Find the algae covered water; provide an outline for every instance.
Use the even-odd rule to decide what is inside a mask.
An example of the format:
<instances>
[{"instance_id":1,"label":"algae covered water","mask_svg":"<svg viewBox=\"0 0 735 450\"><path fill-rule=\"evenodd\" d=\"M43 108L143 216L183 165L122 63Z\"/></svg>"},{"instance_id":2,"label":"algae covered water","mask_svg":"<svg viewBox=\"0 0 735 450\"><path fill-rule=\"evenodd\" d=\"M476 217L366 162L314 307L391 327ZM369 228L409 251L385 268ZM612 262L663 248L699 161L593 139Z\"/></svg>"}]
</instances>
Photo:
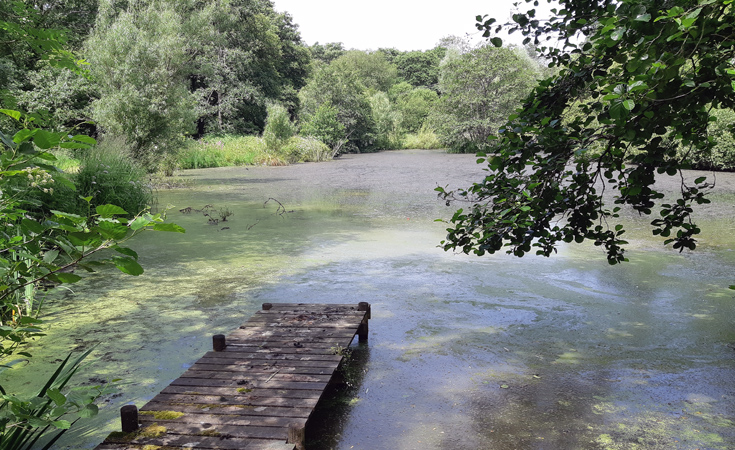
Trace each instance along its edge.
<instances>
[{"instance_id":1,"label":"algae covered water","mask_svg":"<svg viewBox=\"0 0 735 450\"><path fill-rule=\"evenodd\" d=\"M455 255L437 248L447 225L433 221L453 214L432 192L435 186L460 187L479 180L483 172L470 155L450 155L435 151L399 151L346 156L329 163L187 171L182 176L193 181L193 188L159 192L159 206L172 205L168 219L186 228L186 234L145 233L132 244L147 272L138 278L111 272L92 275L70 289L50 294L46 301L47 334L34 349L32 364L15 370L8 386L32 391L43 381L35 374L72 351L96 346L93 359L77 381L93 383L117 377L123 380L119 393L108 398L99 416L69 433L56 449L92 448L117 427L118 407L129 402L141 406L211 347L211 334L230 332L267 302L372 303L369 345L356 351L352 389L314 422L313 449L725 449L735 447L735 297L728 285L735 284L734 179L730 174L717 175L720 189L700 215L704 235L697 251L680 253L667 249L647 231L645 218L627 217L631 244L628 263L609 267L601 251L590 244L565 247L553 258Z\"/></svg>"}]
</instances>

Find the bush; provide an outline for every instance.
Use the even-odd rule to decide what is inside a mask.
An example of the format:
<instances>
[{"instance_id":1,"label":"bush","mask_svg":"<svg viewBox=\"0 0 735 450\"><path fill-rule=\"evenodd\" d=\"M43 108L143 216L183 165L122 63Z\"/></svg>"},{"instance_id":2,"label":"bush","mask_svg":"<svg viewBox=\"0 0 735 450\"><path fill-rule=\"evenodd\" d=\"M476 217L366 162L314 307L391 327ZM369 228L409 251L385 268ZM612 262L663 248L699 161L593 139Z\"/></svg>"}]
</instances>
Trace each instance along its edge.
<instances>
[{"instance_id":1,"label":"bush","mask_svg":"<svg viewBox=\"0 0 735 450\"><path fill-rule=\"evenodd\" d=\"M319 106L313 115L307 117L301 128L301 135L316 138L332 149L337 149L346 142L345 128L343 124L339 122L337 109L328 102Z\"/></svg>"},{"instance_id":2,"label":"bush","mask_svg":"<svg viewBox=\"0 0 735 450\"><path fill-rule=\"evenodd\" d=\"M254 136L216 135L210 135L198 141L189 140L178 155L177 164L180 169L188 169L249 165L285 165L286 161L280 154L269 151L264 139Z\"/></svg>"},{"instance_id":3,"label":"bush","mask_svg":"<svg viewBox=\"0 0 735 450\"><path fill-rule=\"evenodd\" d=\"M278 152L285 142L296 134L296 126L290 121L290 115L285 107L277 104L268 106L266 123L263 134L263 139L265 143L266 147L269 151Z\"/></svg>"},{"instance_id":4,"label":"bush","mask_svg":"<svg viewBox=\"0 0 735 450\"><path fill-rule=\"evenodd\" d=\"M92 197L89 205L92 210L99 205L111 204L121 207L131 216L139 213L151 205L153 197L150 187L144 182L146 174L145 170L135 163L129 152L130 148L124 137L104 137L97 146L89 150L87 154L81 155L79 172L74 175L72 179L76 187L78 195L82 197Z\"/></svg>"},{"instance_id":5,"label":"bush","mask_svg":"<svg viewBox=\"0 0 735 450\"><path fill-rule=\"evenodd\" d=\"M318 139L311 137L307 137L295 136L288 140L286 144L282 147L282 153L289 163L302 162L319 162L333 159L333 151L325 144Z\"/></svg>"},{"instance_id":6,"label":"bush","mask_svg":"<svg viewBox=\"0 0 735 450\"><path fill-rule=\"evenodd\" d=\"M403 140L403 149L438 149L443 148L442 143L432 128L424 124L416 134L407 134Z\"/></svg>"},{"instance_id":7,"label":"bush","mask_svg":"<svg viewBox=\"0 0 735 450\"><path fill-rule=\"evenodd\" d=\"M692 155L688 154L684 149L679 149L678 156L680 159L687 160L691 163L692 168L704 170L716 170L731 171L735 170L735 137L733 134L733 126L735 126L735 112L731 110L721 109L715 109L712 114L717 120L709 123L708 130L709 136L716 142L708 153L700 153Z\"/></svg>"},{"instance_id":8,"label":"bush","mask_svg":"<svg viewBox=\"0 0 735 450\"><path fill-rule=\"evenodd\" d=\"M401 148L401 136L402 132L400 126L402 119L400 112L394 110L386 93L382 92L376 92L369 99L374 126L373 137L373 148L380 150Z\"/></svg>"}]
</instances>

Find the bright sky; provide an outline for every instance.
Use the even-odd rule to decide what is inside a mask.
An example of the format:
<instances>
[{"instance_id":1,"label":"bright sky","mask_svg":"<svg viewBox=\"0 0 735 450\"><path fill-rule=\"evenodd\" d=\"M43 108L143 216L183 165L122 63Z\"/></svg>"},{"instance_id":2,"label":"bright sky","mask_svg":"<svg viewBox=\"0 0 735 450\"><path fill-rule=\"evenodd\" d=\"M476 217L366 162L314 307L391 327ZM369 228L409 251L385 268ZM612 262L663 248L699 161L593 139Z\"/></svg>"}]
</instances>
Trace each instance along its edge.
<instances>
[{"instance_id":1,"label":"bright sky","mask_svg":"<svg viewBox=\"0 0 735 450\"><path fill-rule=\"evenodd\" d=\"M453 35L462 37L469 34L480 40L480 34L475 27L475 16L487 14L505 23L509 18L513 3L519 0L350 0L273 0L277 11L288 11L298 26L305 44L311 45L315 43L342 42L347 49L374 50L394 47L402 51L432 49L442 37Z\"/></svg>"}]
</instances>

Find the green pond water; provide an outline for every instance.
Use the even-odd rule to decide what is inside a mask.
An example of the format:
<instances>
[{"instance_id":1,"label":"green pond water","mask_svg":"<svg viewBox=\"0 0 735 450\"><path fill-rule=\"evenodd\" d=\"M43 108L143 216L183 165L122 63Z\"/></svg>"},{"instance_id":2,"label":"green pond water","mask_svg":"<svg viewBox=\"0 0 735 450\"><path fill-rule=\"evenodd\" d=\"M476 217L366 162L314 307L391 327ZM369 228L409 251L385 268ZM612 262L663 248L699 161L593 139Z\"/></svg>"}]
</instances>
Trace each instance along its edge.
<instances>
[{"instance_id":1,"label":"green pond water","mask_svg":"<svg viewBox=\"0 0 735 450\"><path fill-rule=\"evenodd\" d=\"M346 156L330 163L188 171L181 175L195 183L191 189L159 192L159 206L173 205L168 218L187 229L186 234L148 233L131 243L147 272L138 278L109 272L93 275L67 290L50 294L45 307L48 335L30 350L35 355L30 365L12 371L12 378L2 383L17 390L33 390L42 382L37 374L72 351L97 345L93 359L77 381L94 383L101 379L122 378L125 383L116 396L107 398L99 416L70 432L56 449L92 448L118 426L118 408L126 403L144 404L211 347L211 335L232 331L267 302L372 303L369 343L355 350L351 372L354 386L334 401L326 403L313 421L311 449L735 449L735 292L726 288L735 282L735 237L733 230L735 177L720 174L715 202L700 212L704 235L697 251L680 253L667 249L648 232L645 218L627 217L630 262L611 268L599 248L589 245L565 246L554 258L497 256L479 257L446 253L437 247L446 226L433 220L453 213L434 196L435 185L465 186L483 173L470 155L449 155L435 151L403 151ZM206 205L235 213L225 222L212 226L200 212L182 213L183 208L201 209Z\"/></svg>"}]
</instances>

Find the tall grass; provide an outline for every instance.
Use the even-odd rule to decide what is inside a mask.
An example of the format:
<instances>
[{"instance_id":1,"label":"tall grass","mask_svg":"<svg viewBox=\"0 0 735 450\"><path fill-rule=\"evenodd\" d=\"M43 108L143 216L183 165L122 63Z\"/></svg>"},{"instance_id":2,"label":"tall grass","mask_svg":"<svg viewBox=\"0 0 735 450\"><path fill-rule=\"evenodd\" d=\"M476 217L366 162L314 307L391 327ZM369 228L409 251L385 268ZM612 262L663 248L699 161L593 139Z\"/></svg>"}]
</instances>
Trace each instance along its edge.
<instances>
[{"instance_id":1,"label":"tall grass","mask_svg":"<svg viewBox=\"0 0 735 450\"><path fill-rule=\"evenodd\" d=\"M247 165L283 165L287 163L285 159L277 154L269 151L263 139L255 136L243 136L226 135L222 136L208 136L198 141L190 140L179 153L178 160L178 166L182 169L189 169Z\"/></svg>"},{"instance_id":2,"label":"tall grass","mask_svg":"<svg viewBox=\"0 0 735 450\"><path fill-rule=\"evenodd\" d=\"M289 163L302 162L318 162L327 161L333 159L334 151L317 138L311 137L294 136L288 140L282 148L280 153L286 158Z\"/></svg>"},{"instance_id":3,"label":"tall grass","mask_svg":"<svg viewBox=\"0 0 735 450\"><path fill-rule=\"evenodd\" d=\"M124 138L116 137L105 137L98 145L81 156L79 170L72 178L76 187L78 195L82 197L91 197L89 204L93 211L95 206L107 204L113 204L121 207L131 215L135 215L151 205L153 199L152 190L146 182L146 171L133 161L128 150L129 148Z\"/></svg>"},{"instance_id":4,"label":"tall grass","mask_svg":"<svg viewBox=\"0 0 735 450\"><path fill-rule=\"evenodd\" d=\"M445 147L440 140L432 128L425 124L419 129L418 133L407 134L404 138L402 148L407 149L440 149Z\"/></svg>"}]
</instances>

